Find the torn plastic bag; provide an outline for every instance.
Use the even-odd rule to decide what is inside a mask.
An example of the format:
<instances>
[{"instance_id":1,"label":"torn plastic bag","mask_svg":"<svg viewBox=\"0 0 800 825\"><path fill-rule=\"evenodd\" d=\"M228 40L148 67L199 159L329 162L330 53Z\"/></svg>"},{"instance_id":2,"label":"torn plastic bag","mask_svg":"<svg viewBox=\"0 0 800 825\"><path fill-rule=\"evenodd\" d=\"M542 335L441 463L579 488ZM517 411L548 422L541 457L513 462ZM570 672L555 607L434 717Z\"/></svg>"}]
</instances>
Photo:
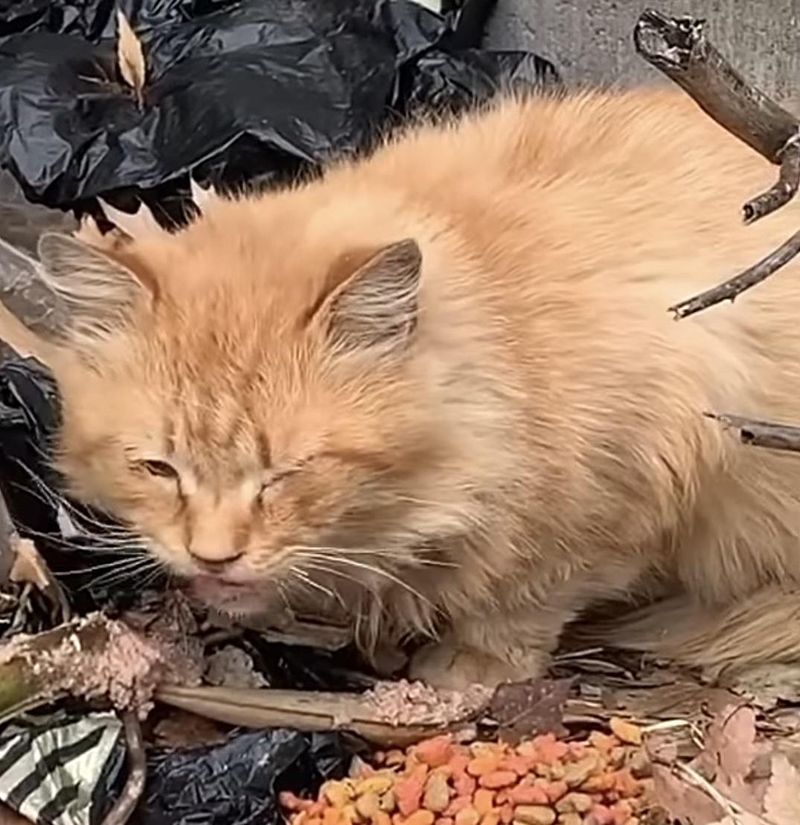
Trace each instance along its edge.
<instances>
[{"instance_id":1,"label":"torn plastic bag","mask_svg":"<svg viewBox=\"0 0 800 825\"><path fill-rule=\"evenodd\" d=\"M495 0L467 0L459 12L442 16L410 0L354 0L329 3L318 0L129 0L120 4L141 41L147 68L142 106L120 76L115 57L116 27L112 2L5 0L0 41L0 118L6 126L0 138L0 162L11 171L31 200L62 208L87 207L94 196L137 192L169 212L188 191L188 173L222 188L252 181L281 181L316 168L325 158L362 149L414 107L449 108L480 99L503 83L532 83L556 78L552 65L537 57L477 51L482 25Z\"/></svg>"},{"instance_id":2,"label":"torn plastic bag","mask_svg":"<svg viewBox=\"0 0 800 825\"><path fill-rule=\"evenodd\" d=\"M337 734L304 735L293 731L279 730L240 733L221 745L157 753L148 758L149 781L135 821L139 825L280 825L284 820L278 808L277 794L286 789L299 793L315 793L320 784L328 778L340 778L346 774L353 754Z\"/></svg>"},{"instance_id":3,"label":"torn plastic bag","mask_svg":"<svg viewBox=\"0 0 800 825\"><path fill-rule=\"evenodd\" d=\"M107 813L124 781L125 748L121 723L114 713L98 713L82 715L59 714L21 717L0 731L0 801L29 820L44 825L99 825Z\"/></svg>"}]
</instances>

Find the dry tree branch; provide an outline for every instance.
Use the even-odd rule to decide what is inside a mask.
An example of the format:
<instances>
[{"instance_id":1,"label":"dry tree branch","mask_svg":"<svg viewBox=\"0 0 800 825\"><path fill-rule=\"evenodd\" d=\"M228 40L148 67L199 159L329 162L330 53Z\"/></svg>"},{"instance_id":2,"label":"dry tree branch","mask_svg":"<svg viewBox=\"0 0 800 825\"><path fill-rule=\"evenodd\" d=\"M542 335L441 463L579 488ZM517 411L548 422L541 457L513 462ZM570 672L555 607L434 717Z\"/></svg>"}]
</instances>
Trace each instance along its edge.
<instances>
[{"instance_id":1,"label":"dry tree branch","mask_svg":"<svg viewBox=\"0 0 800 825\"><path fill-rule=\"evenodd\" d=\"M785 451L800 452L800 427L756 420L734 415L708 413L708 417L720 422L724 427L736 430L742 443L749 445Z\"/></svg>"},{"instance_id":2,"label":"dry tree branch","mask_svg":"<svg viewBox=\"0 0 800 825\"><path fill-rule=\"evenodd\" d=\"M751 223L775 211L794 197L800 184L800 122L753 85L748 84L708 40L703 19L671 18L653 10L646 10L640 17L634 29L634 41L637 52L684 90L713 119L772 163L780 166L779 179L769 190L752 198L742 207L745 223ZM800 253L800 232L757 264L722 284L670 307L676 318L683 318L726 300L730 300L767 278Z\"/></svg>"},{"instance_id":3,"label":"dry tree branch","mask_svg":"<svg viewBox=\"0 0 800 825\"><path fill-rule=\"evenodd\" d=\"M742 207L745 224L752 223L781 208L795 196L800 185L800 124L796 118L755 87L746 82L706 37L704 19L672 18L648 8L639 18L634 30L634 42L638 53L686 92L713 120L780 168L778 180L770 189L752 198ZM800 254L800 230L774 251L752 266L727 281L670 307L677 319L685 318L726 300L733 301L738 295L763 281ZM800 428L750 419L734 415L708 413L710 417L737 431L743 444L800 453Z\"/></svg>"}]
</instances>

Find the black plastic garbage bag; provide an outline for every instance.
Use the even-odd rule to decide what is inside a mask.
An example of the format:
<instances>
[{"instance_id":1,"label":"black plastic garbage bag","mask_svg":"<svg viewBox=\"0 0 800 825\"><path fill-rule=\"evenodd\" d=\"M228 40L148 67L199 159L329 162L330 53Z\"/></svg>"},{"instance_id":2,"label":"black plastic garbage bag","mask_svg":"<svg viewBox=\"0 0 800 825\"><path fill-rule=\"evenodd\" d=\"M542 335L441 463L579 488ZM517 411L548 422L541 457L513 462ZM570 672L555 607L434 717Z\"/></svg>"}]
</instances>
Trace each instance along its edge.
<instances>
[{"instance_id":1,"label":"black plastic garbage bag","mask_svg":"<svg viewBox=\"0 0 800 825\"><path fill-rule=\"evenodd\" d=\"M305 793L314 792L325 779L345 776L353 754L337 734L304 735L293 731L279 730L241 733L221 745L155 754L147 760L150 779L135 822L140 825L276 825L283 821L276 796L283 790Z\"/></svg>"},{"instance_id":2,"label":"black plastic garbage bag","mask_svg":"<svg viewBox=\"0 0 800 825\"><path fill-rule=\"evenodd\" d=\"M147 193L148 202L169 210L181 184L185 189L190 171L200 181L228 187L255 180L279 181L314 168L329 156L360 150L415 107L451 108L483 98L502 83L532 83L556 77L552 65L533 55L478 51L481 27L495 0L468 0L459 12L442 16L410 0L129 0L119 3L141 41L146 64L146 82L141 106L121 76L115 60L116 23L114 2L4 0L0 5L0 163L9 168L31 200L60 208L83 207L94 197L133 190Z\"/></svg>"}]
</instances>

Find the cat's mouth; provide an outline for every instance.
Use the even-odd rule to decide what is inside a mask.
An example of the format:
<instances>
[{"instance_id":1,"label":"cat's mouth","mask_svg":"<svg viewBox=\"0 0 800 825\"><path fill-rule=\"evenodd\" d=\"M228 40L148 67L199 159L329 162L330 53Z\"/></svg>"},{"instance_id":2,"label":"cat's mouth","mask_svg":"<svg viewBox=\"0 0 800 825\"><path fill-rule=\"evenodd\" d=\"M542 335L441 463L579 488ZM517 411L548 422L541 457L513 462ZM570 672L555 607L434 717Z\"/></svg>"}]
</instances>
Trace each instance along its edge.
<instances>
[{"instance_id":1,"label":"cat's mouth","mask_svg":"<svg viewBox=\"0 0 800 825\"><path fill-rule=\"evenodd\" d=\"M187 589L189 596L197 601L222 612L234 615L249 615L262 612L266 609L263 587L259 587L254 583L247 583L235 582L212 576L198 575L190 579L187 583Z\"/></svg>"}]
</instances>

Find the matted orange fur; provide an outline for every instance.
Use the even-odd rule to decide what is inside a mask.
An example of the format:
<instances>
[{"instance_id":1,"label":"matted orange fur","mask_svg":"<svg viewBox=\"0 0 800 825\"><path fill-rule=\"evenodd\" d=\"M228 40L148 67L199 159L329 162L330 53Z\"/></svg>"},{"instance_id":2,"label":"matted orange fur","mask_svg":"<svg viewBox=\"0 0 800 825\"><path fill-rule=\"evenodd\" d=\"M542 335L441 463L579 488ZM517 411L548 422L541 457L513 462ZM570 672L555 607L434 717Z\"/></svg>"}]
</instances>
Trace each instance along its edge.
<instances>
[{"instance_id":1,"label":"matted orange fur","mask_svg":"<svg viewBox=\"0 0 800 825\"><path fill-rule=\"evenodd\" d=\"M565 624L598 600L670 597L609 631L610 639L714 669L800 659L800 458L742 447L703 413L713 411L800 421L800 270L792 265L739 300L676 324L666 308L751 264L785 240L800 224L798 202L747 228L741 221L741 203L773 182L775 170L676 91L644 90L508 101L448 125L421 125L362 159L333 166L320 180L260 196L209 200L191 226L173 235L152 234L103 252L67 238L45 236L39 249L50 279L73 309L73 326L60 340L35 344L57 378L65 405L58 460L75 496L110 511L147 539L157 557L208 602L231 612L281 610L286 600L341 600L364 646L410 632L435 636L414 661L412 673L442 686L531 676L543 670Z\"/></svg>"}]
</instances>

